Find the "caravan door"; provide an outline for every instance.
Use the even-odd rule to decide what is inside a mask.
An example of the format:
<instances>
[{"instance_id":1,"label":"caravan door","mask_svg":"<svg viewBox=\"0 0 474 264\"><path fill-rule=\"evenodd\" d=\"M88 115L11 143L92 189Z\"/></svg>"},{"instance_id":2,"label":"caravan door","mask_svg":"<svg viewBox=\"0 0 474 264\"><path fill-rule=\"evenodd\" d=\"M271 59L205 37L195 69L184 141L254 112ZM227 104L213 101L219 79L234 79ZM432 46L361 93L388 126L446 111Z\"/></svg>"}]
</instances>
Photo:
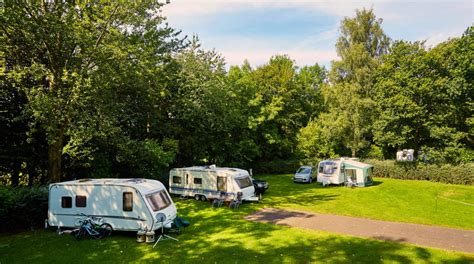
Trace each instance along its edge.
<instances>
[{"instance_id":1,"label":"caravan door","mask_svg":"<svg viewBox=\"0 0 474 264\"><path fill-rule=\"evenodd\" d=\"M217 179L217 190L222 193L223 192L227 192L227 177L218 176Z\"/></svg>"}]
</instances>

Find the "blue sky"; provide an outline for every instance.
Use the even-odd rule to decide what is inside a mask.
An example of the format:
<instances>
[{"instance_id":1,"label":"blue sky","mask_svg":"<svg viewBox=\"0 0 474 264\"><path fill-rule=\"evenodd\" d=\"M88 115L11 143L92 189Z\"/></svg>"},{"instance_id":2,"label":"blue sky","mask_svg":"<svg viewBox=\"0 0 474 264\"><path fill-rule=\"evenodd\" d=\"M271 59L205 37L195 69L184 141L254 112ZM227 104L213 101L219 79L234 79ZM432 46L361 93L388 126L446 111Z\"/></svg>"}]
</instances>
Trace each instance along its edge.
<instances>
[{"instance_id":1,"label":"blue sky","mask_svg":"<svg viewBox=\"0 0 474 264\"><path fill-rule=\"evenodd\" d=\"M318 63L329 67L330 61L338 59L334 46L337 38L340 21L345 17L355 16L355 9L373 8L376 16L383 19L382 29L393 39L402 39L411 41L426 40L427 46L431 47L452 37L460 36L467 27L473 24L473 1L469 0L436 1L420 0L403 0L345 1L341 0L323 1L289 1L211 0L173 0L163 8L162 14L167 17L169 25L182 31L183 35L198 35L204 49L215 49L223 55L229 65L241 65L246 58L253 66L263 65L274 54L287 54L300 66Z\"/></svg>"}]
</instances>

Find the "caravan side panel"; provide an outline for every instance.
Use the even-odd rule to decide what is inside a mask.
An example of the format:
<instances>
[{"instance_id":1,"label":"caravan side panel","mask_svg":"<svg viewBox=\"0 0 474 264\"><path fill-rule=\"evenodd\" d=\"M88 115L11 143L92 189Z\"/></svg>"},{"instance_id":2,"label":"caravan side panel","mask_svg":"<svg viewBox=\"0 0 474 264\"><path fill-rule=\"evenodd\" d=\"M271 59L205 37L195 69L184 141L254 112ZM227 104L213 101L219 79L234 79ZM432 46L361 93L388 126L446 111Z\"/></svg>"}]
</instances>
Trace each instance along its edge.
<instances>
[{"instance_id":1,"label":"caravan side panel","mask_svg":"<svg viewBox=\"0 0 474 264\"><path fill-rule=\"evenodd\" d=\"M143 198L138 191L134 188L126 186L104 185L54 185L50 185L49 200L48 222L51 226L70 227L76 227L80 225L79 221L85 217L82 214L98 217L102 217L105 223L110 223L115 230L136 230L141 227L146 226L151 226L153 222L152 216Z\"/></svg>"}]
</instances>

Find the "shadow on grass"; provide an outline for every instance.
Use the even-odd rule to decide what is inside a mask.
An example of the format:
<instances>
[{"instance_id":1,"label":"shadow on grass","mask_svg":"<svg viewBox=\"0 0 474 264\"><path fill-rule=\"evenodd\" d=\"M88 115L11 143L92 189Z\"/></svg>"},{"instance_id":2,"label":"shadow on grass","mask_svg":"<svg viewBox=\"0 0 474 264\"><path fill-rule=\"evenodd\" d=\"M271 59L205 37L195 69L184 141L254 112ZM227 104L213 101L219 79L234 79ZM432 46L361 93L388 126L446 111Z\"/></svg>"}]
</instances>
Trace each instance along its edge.
<instances>
[{"instance_id":1,"label":"shadow on grass","mask_svg":"<svg viewBox=\"0 0 474 264\"><path fill-rule=\"evenodd\" d=\"M383 183L384 182L374 180L372 184L372 185L366 187L374 187L379 185Z\"/></svg>"},{"instance_id":2,"label":"shadow on grass","mask_svg":"<svg viewBox=\"0 0 474 264\"><path fill-rule=\"evenodd\" d=\"M147 263L151 262L168 263L344 263L382 263L386 262L405 263L436 263L441 262L450 263L470 263L474 259L461 255L445 255L439 252L392 242L387 242L342 236L244 220L244 216L263 207L262 204L245 204L238 210L232 210L226 207L212 208L210 203L190 200L176 202L180 214L192 223L177 237L180 241L164 240L153 249L151 244L136 244L134 233L117 233L105 240L86 240L78 242L68 235L58 236L52 231L25 232L19 235L0 238L0 263L82 263L86 262L125 263Z\"/></svg>"},{"instance_id":3,"label":"shadow on grass","mask_svg":"<svg viewBox=\"0 0 474 264\"><path fill-rule=\"evenodd\" d=\"M278 210L278 213L272 213L268 214L264 213L256 213L246 216L245 219L247 220L260 222L276 224L284 225L286 224L278 223L282 220L284 220L290 218L310 218L314 216L313 214L308 214L308 213L292 211Z\"/></svg>"}]
</instances>

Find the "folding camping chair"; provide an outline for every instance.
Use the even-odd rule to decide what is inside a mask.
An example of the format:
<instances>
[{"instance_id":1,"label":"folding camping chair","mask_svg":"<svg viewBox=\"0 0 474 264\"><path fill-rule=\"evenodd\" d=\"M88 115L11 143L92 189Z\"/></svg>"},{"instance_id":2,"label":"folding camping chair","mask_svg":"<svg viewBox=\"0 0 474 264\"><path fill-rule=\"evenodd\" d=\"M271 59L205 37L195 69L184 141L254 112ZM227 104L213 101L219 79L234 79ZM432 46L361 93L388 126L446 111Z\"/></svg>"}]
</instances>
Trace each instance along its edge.
<instances>
[{"instance_id":1,"label":"folding camping chair","mask_svg":"<svg viewBox=\"0 0 474 264\"><path fill-rule=\"evenodd\" d=\"M243 196L242 192L238 192L237 194L237 198L230 202L229 207L230 208L234 209L238 209L239 207L242 203L242 194Z\"/></svg>"},{"instance_id":2,"label":"folding camping chair","mask_svg":"<svg viewBox=\"0 0 474 264\"><path fill-rule=\"evenodd\" d=\"M220 197L215 199L214 200L212 204L213 207L216 208L221 207L224 201L225 197L225 192L221 192L220 195Z\"/></svg>"},{"instance_id":3,"label":"folding camping chair","mask_svg":"<svg viewBox=\"0 0 474 264\"><path fill-rule=\"evenodd\" d=\"M344 183L346 187L350 187L352 188L356 187L356 183L352 180L352 177L347 177L345 183Z\"/></svg>"}]
</instances>

